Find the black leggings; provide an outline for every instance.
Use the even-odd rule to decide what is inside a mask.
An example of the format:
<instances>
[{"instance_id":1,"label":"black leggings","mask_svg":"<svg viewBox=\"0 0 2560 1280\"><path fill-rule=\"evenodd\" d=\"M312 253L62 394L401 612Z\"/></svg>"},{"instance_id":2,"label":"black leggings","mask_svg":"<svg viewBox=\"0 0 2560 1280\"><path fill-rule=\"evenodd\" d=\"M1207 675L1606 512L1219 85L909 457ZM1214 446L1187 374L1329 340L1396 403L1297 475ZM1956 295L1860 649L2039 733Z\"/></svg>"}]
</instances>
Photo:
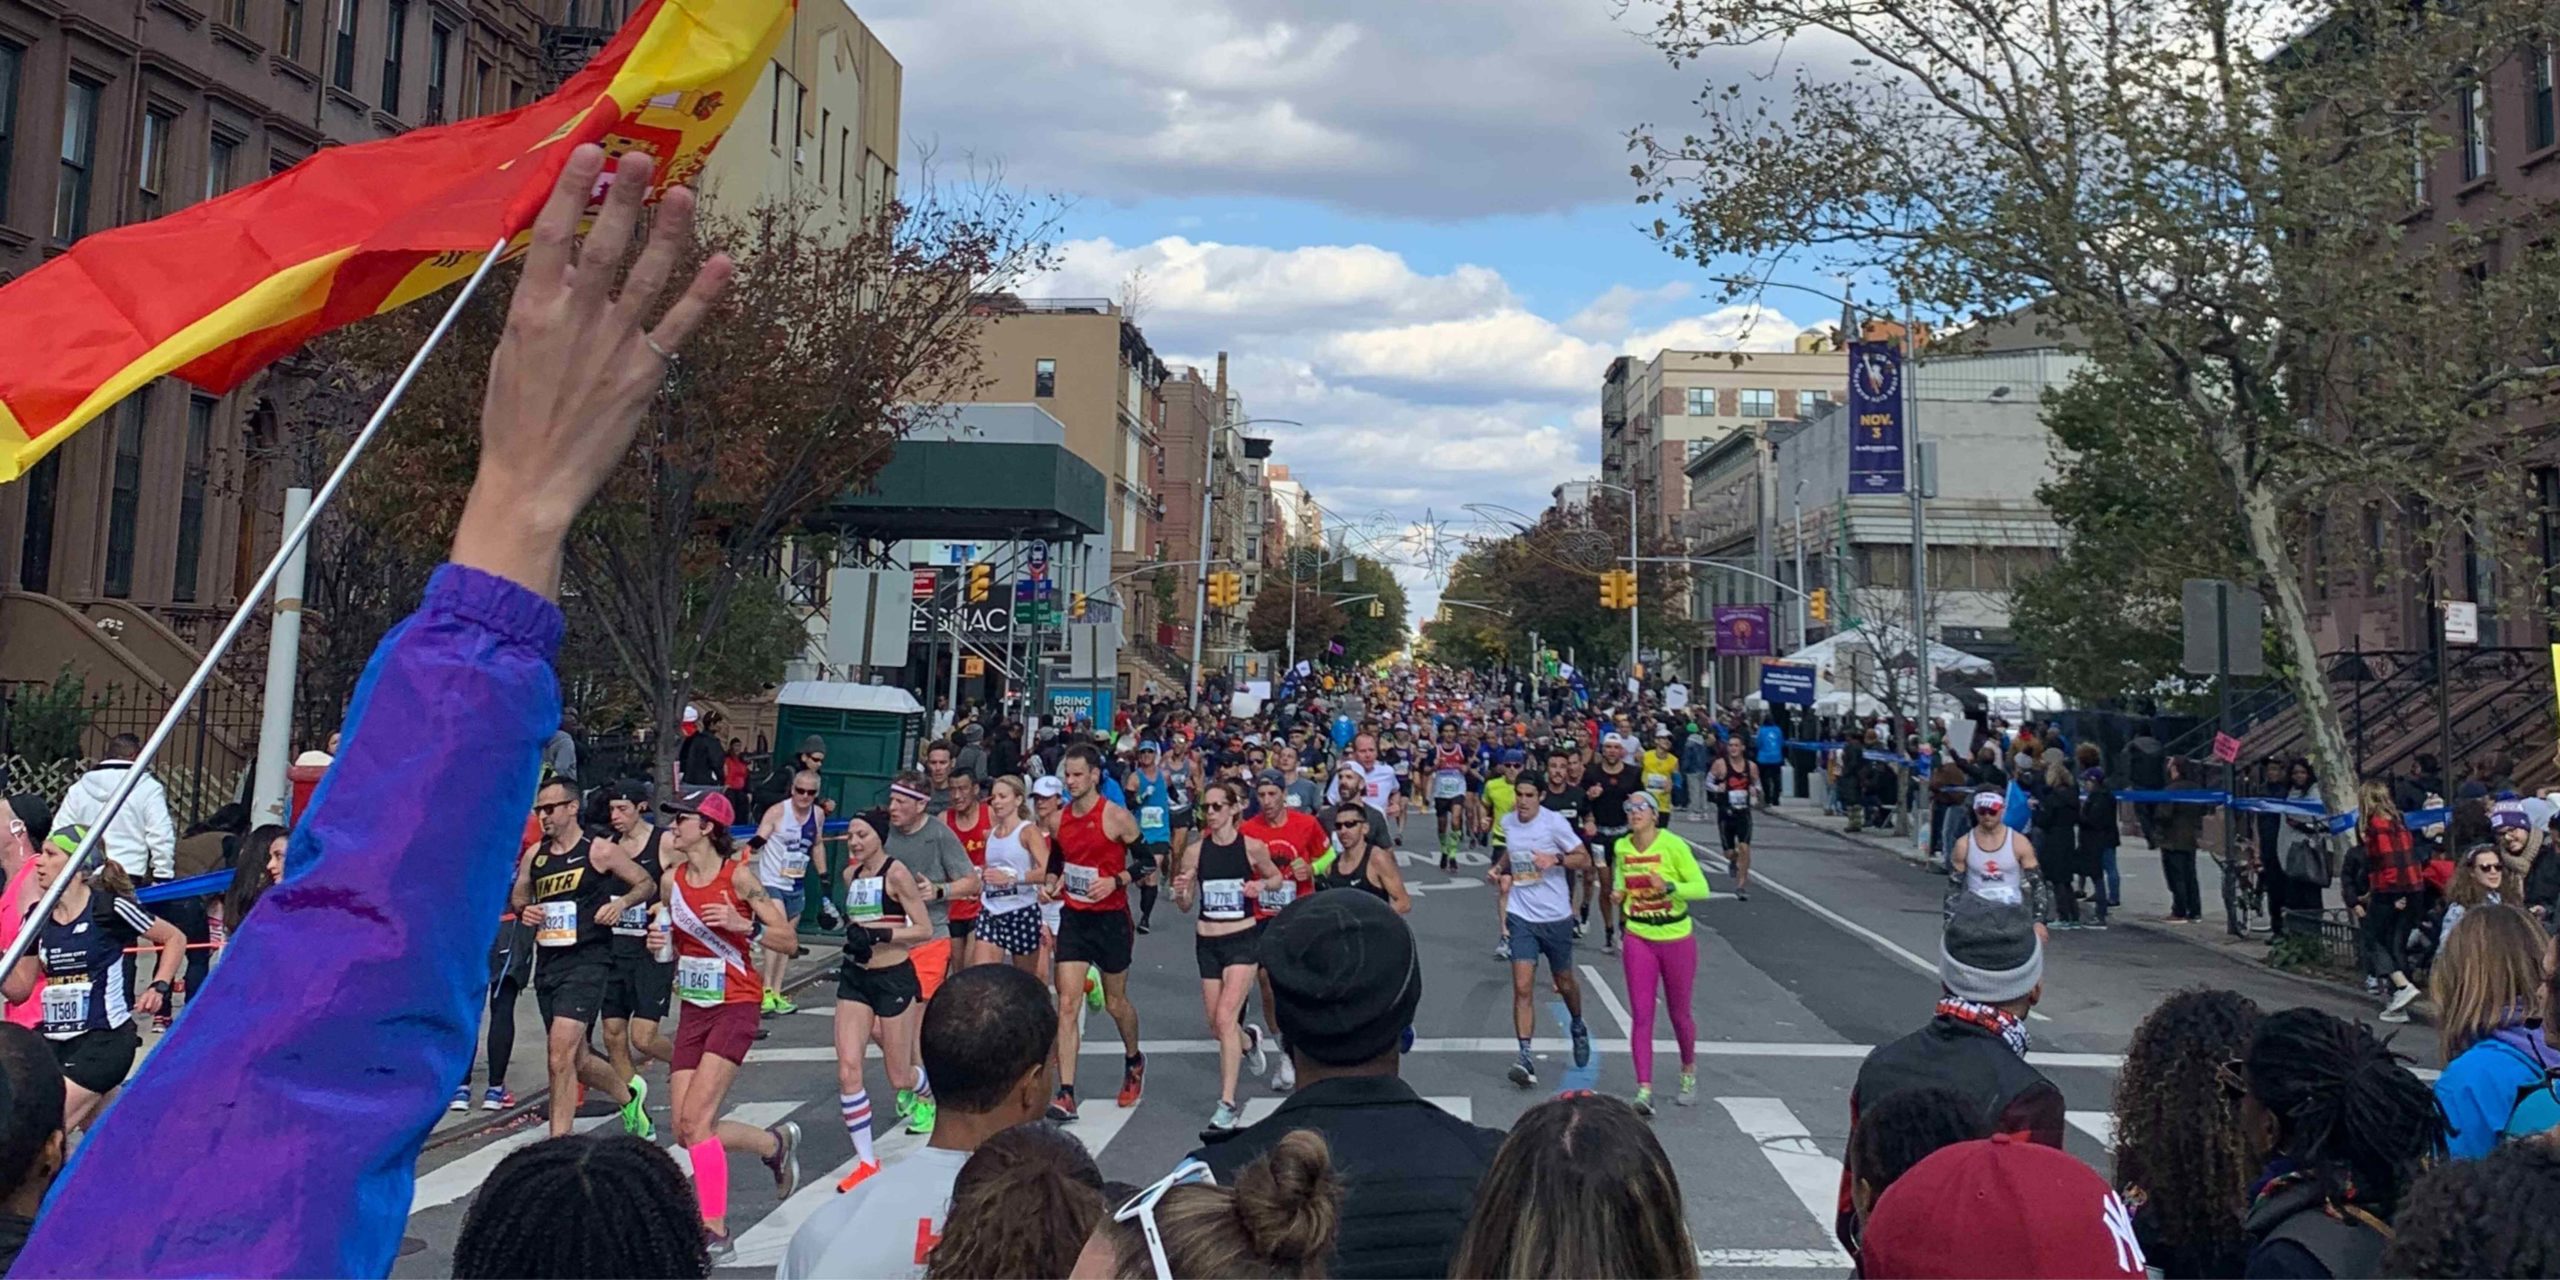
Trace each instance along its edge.
<instances>
[{"instance_id":1,"label":"black leggings","mask_svg":"<svg viewBox=\"0 0 2560 1280\"><path fill-rule=\"evenodd\" d=\"M2362 924L2361 937L2368 973L2383 978L2406 969L2404 943L2410 927L2423 908L2420 895L2370 892L2364 900L2365 914ZM2394 906L2398 902L2407 902L2407 907Z\"/></svg>"},{"instance_id":2,"label":"black leggings","mask_svg":"<svg viewBox=\"0 0 2560 1280\"><path fill-rule=\"evenodd\" d=\"M490 991L486 1030L487 1062L487 1084L495 1088L503 1088L516 1034L514 1012L524 989L522 982L509 980L493 984Z\"/></svg>"},{"instance_id":3,"label":"black leggings","mask_svg":"<svg viewBox=\"0 0 2560 1280\"><path fill-rule=\"evenodd\" d=\"M2171 894L2171 916L2180 919L2201 919L2201 903L2195 850L2166 849L2162 851L2164 876Z\"/></svg>"},{"instance_id":4,"label":"black leggings","mask_svg":"<svg viewBox=\"0 0 2560 1280\"><path fill-rule=\"evenodd\" d=\"M2060 869L2053 860L2044 860L2039 862L2039 871L2051 890L2056 920L2076 923L2078 919L2077 898L2071 874Z\"/></svg>"}]
</instances>

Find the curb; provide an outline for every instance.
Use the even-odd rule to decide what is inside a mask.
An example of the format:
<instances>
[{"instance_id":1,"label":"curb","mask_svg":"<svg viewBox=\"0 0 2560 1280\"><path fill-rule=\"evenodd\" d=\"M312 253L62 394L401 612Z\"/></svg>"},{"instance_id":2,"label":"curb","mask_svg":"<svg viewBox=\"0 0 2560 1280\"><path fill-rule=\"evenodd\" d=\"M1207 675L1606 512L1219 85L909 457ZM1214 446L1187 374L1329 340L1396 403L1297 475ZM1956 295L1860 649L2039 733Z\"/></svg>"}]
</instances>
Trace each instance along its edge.
<instances>
[{"instance_id":1,"label":"curb","mask_svg":"<svg viewBox=\"0 0 2560 1280\"><path fill-rule=\"evenodd\" d=\"M2355 981L2315 976L2277 967L2260 956L2241 954L2215 943L2210 938L2228 932L2217 926L2207 933L2176 929L2128 914L2119 922L2150 935L2168 938L2239 964L2249 965L2264 973L2333 995L2345 995L2361 1000L2367 995ZM1935 872L1937 867L1898 848L1888 848L1879 841L1807 822L1787 814L1782 810L1759 810L1804 831L1831 837L1845 844L1891 853L1903 864Z\"/></svg>"},{"instance_id":2,"label":"curb","mask_svg":"<svg viewBox=\"0 0 2560 1280\"><path fill-rule=\"evenodd\" d=\"M535 1088L520 1097L515 1105L501 1112L485 1114L463 1124L431 1133L420 1149L422 1153L465 1142L514 1125L517 1121L542 1116L547 1110L549 1091L547 1084ZM798 991L817 982L835 969L835 961L830 961L812 966L806 973L787 975L782 987L786 994Z\"/></svg>"}]
</instances>

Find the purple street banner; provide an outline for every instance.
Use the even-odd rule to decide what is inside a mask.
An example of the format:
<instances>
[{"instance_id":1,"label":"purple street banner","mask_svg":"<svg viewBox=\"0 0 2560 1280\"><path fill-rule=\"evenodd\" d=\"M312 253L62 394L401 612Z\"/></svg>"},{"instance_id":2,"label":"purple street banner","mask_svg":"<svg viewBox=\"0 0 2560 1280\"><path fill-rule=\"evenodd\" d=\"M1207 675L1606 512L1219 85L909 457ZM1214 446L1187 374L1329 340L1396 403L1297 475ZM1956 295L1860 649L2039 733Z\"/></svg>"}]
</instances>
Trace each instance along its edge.
<instances>
[{"instance_id":1,"label":"purple street banner","mask_svg":"<svg viewBox=\"0 0 2560 1280\"><path fill-rule=\"evenodd\" d=\"M1719 656L1774 656L1773 647L1772 607L1766 604L1714 605L1715 650Z\"/></svg>"},{"instance_id":2,"label":"purple street banner","mask_svg":"<svg viewBox=\"0 0 2560 1280\"><path fill-rule=\"evenodd\" d=\"M1848 415L1851 431L1848 484L1851 495L1891 495L1906 493L1903 389L1904 365L1901 352L1888 342L1853 342L1850 346Z\"/></svg>"}]
</instances>

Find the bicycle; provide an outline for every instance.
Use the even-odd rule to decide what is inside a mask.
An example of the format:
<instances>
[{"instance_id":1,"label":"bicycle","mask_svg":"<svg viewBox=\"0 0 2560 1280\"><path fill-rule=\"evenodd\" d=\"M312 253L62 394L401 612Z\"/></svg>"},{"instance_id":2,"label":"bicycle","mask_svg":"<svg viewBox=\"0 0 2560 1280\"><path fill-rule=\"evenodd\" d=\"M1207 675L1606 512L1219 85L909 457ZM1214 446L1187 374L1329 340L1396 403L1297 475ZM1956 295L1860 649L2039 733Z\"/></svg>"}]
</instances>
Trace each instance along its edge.
<instances>
[{"instance_id":1,"label":"bicycle","mask_svg":"<svg viewBox=\"0 0 2560 1280\"><path fill-rule=\"evenodd\" d=\"M2253 851L2242 849L2228 858L2219 852L2209 853L2220 873L2222 902L2225 908L2228 931L2232 937L2246 939L2256 926L2256 918L2263 914L2262 899L2259 888L2257 863Z\"/></svg>"}]
</instances>

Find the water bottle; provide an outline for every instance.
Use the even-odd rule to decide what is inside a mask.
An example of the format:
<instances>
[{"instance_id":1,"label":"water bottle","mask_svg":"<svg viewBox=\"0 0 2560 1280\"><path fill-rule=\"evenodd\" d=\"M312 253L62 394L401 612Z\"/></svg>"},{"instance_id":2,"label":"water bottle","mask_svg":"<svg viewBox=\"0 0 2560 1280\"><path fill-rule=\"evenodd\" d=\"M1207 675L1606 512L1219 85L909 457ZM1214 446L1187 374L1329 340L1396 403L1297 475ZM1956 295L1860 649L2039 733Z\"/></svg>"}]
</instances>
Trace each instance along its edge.
<instances>
[{"instance_id":1,"label":"water bottle","mask_svg":"<svg viewBox=\"0 0 2560 1280\"><path fill-rule=\"evenodd\" d=\"M660 931L661 939L653 950L656 961L661 964L672 963L675 958L667 908L661 903L653 909L652 919L653 927Z\"/></svg>"}]
</instances>

